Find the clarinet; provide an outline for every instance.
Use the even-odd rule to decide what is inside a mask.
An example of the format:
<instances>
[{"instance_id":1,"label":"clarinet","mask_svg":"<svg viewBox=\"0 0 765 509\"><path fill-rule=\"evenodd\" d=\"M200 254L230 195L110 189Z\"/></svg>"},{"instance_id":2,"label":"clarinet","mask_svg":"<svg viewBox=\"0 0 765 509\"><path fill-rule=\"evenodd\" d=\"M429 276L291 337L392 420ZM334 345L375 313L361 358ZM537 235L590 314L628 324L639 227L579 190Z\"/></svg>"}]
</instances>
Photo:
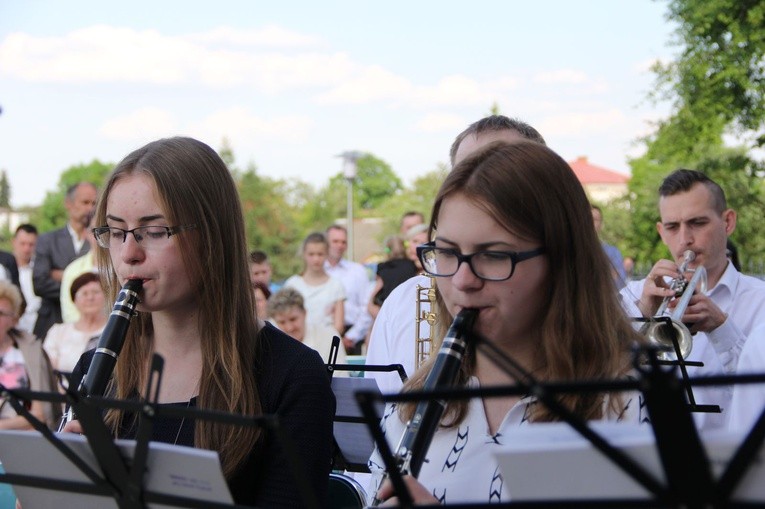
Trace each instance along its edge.
<instances>
[{"instance_id":1,"label":"clarinet","mask_svg":"<svg viewBox=\"0 0 765 509\"><path fill-rule=\"evenodd\" d=\"M130 320L135 313L135 308L138 302L138 294L142 287L142 280L132 279L127 281L121 289L115 302L109 318L99 340L86 375L82 380L78 388L78 393L84 397L93 396L103 396L124 343ZM71 405L63 417L59 431L63 429L64 425L75 418Z\"/></svg>"},{"instance_id":2,"label":"clarinet","mask_svg":"<svg viewBox=\"0 0 765 509\"><path fill-rule=\"evenodd\" d=\"M418 476L426 454L446 406L446 400L423 400L418 403L412 418L407 423L406 428L394 453L398 468L402 475ZM478 311L471 309L463 309L455 318L449 328L439 350L433 366L424 383L423 391L446 388L453 385L457 377L467 346L466 336L472 328ZM377 506L382 502L376 496L371 506Z\"/></svg>"}]
</instances>

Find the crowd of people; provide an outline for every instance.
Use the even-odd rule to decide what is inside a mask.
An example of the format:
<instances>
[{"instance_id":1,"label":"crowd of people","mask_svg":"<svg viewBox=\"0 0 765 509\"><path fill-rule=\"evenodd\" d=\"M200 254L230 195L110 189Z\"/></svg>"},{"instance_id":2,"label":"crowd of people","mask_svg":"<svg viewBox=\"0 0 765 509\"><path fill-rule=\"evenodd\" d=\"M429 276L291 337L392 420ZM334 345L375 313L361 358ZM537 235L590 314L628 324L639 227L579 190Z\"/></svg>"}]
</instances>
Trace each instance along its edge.
<instances>
[{"instance_id":1,"label":"crowd of people","mask_svg":"<svg viewBox=\"0 0 765 509\"><path fill-rule=\"evenodd\" d=\"M166 359L158 398L159 408L199 408L252 416L275 413L287 436L295 442L305 480L320 500L325 499L333 455L332 425L336 404L327 367L333 337L341 339L336 363L364 354L368 365L402 364L410 379L404 383L397 374L367 371L383 393L421 390L437 365L435 354L455 316L471 313L470 331L516 362L518 371L510 374L495 362L495 355L468 343L454 384L460 388L490 388L528 381L626 380L636 377L631 355L633 347L649 342L632 318L652 319L666 302L672 310L678 299L674 283L691 277L678 271L689 250L694 254L686 269L707 271L706 287L696 289L681 319L693 339L691 376L765 371L765 282L739 272L728 241L736 226L736 212L728 206L723 188L700 171L681 169L668 174L657 191L657 230L672 258L656 261L644 279L635 280L627 259L599 237L603 211L591 202L568 165L528 123L495 114L474 123L456 137L450 151L452 169L441 186L428 216L410 211L401 218L399 231L385 239L386 257L373 272L346 257L348 233L341 223L307 235L300 249L304 269L280 284L274 281L268 253L248 247L236 186L222 159L208 145L188 137L156 140L124 157L100 190L86 181L72 186L64 198L69 222L61 229L39 235L33 225L23 224L14 232L13 253L0 257L0 383L9 388L57 389L53 370L72 373L75 381L87 372L111 302L128 279L142 280L139 303L107 390L109 396L132 401L146 385L154 352ZM512 497L494 454L518 427L560 420L535 394L447 402L418 477L404 477L415 503L434 504L507 502ZM241 505L296 508L302 504L279 440L257 429L160 415L154 419L153 440L217 451L234 500ZM765 408L765 392L759 386L731 386L695 388L696 401L720 408L720 413L694 413L697 429L748 429ZM565 394L557 402L580 419L642 424L649 422L643 394L638 392ZM387 405L381 425L393 448L415 414L414 402ZM370 492L389 506L401 501L386 475L378 450L369 459ZM137 416L116 408L103 414L114 437L134 438L137 431ZM30 427L3 400L0 405L0 429ZM51 425L60 408L33 401L30 412ZM432 350L426 360L417 359L416 339L427 338ZM63 431L82 432L75 419Z\"/></svg>"}]
</instances>

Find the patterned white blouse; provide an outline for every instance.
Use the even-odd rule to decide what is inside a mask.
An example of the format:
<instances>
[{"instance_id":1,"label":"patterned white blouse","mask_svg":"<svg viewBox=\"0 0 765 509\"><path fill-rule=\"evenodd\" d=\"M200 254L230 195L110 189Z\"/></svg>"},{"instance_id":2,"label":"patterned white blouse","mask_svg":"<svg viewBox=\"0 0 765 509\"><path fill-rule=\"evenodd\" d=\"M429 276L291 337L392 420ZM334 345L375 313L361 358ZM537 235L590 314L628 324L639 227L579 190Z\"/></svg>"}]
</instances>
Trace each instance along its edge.
<instances>
[{"instance_id":1,"label":"patterned white blouse","mask_svg":"<svg viewBox=\"0 0 765 509\"><path fill-rule=\"evenodd\" d=\"M505 437L517 427L527 423L531 408L538 403L535 398L527 396L518 401L506 415L496 434L490 434L481 398L470 399L467 417L459 426L446 429L440 429L436 432L421 469L418 479L442 504L469 503L495 503L508 502L510 497L493 452L503 445ZM647 413L640 393L623 393L623 408L617 413L610 411L604 420L624 422L633 424L647 422ZM395 450L406 426L399 417L396 404L388 404L381 423L391 448ZM369 492L370 497L377 491L384 475L385 466L376 448L368 463L372 476ZM479 388L479 380L473 376L467 385L471 388Z\"/></svg>"}]
</instances>

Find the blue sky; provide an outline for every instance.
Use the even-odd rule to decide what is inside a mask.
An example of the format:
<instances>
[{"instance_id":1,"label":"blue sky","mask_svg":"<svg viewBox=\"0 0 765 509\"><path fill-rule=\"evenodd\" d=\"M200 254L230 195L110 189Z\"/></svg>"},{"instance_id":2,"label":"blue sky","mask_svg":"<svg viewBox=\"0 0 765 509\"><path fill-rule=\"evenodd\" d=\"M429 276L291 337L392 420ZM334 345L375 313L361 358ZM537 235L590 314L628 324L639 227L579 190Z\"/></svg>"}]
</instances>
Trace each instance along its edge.
<instances>
[{"instance_id":1,"label":"blue sky","mask_svg":"<svg viewBox=\"0 0 765 509\"><path fill-rule=\"evenodd\" d=\"M191 135L218 149L224 136L230 141L240 167L254 162L260 174L278 178L296 178L320 187L342 168L336 155L347 150L369 151L388 162L405 183L447 161L450 142L467 124L485 115L496 100L502 113L524 119L541 131L549 145L569 161L584 154L595 164L627 173L627 158L641 154L635 139L651 131L650 123L666 116L667 105L653 105L645 99L654 82L648 68L653 61L670 59L676 50L668 45L673 27L665 21L665 1L499 1L275 2L220 0L213 2L138 0L131 2L0 0L0 168L8 171L14 206L39 204L67 167L96 158L114 162L149 140L174 135Z\"/></svg>"}]
</instances>

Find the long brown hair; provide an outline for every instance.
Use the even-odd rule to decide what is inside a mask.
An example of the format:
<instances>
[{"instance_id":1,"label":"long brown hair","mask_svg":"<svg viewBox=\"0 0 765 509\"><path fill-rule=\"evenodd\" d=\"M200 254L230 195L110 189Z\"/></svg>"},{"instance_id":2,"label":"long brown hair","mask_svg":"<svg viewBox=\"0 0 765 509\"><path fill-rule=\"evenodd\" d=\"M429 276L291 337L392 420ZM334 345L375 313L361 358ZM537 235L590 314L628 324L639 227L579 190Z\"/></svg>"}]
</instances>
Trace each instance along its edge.
<instances>
[{"instance_id":1,"label":"long brown hair","mask_svg":"<svg viewBox=\"0 0 765 509\"><path fill-rule=\"evenodd\" d=\"M105 226L107 201L115 184L129 175L146 175L154 182L158 199L171 226L192 224L196 227L170 239L179 243L186 271L191 279L197 281L196 296L200 304L197 325L200 331L203 363L197 405L202 408L253 416L261 413L261 406L253 372L258 346L257 337L258 327L254 312L242 211L235 184L225 164L212 148L192 138L170 138L152 142L128 155L116 167L110 176L97 206L97 224ZM119 398L130 398L141 392L148 378L148 360L153 349L151 341L153 328L151 313L139 313L130 328L116 367L111 390ZM196 420L194 446L218 451L224 473L229 477L245 459L261 435L257 428L228 426L203 420ZM107 250L98 248L97 259L111 302L115 299L120 285ZM107 412L106 420L116 435L124 416L117 409Z\"/></svg>"},{"instance_id":2,"label":"long brown hair","mask_svg":"<svg viewBox=\"0 0 765 509\"><path fill-rule=\"evenodd\" d=\"M531 141L519 141L511 144L500 142L490 144L463 161L449 174L438 192L431 216L431 234L437 230L440 208L447 197L459 194L471 200L504 228L525 239L537 241L544 247L550 269L547 300L541 311L540 341L535 360L535 374L542 380L567 380L606 379L624 374L628 369L628 344L642 339L633 329L619 303L618 293L610 275L610 264L595 232L589 202L581 185L568 164L549 148ZM596 394L563 395L559 401L584 419L602 418L604 396ZM458 425L467 413L467 402L451 402L445 414L445 425ZM405 386L405 390L421 389L436 357L432 356ZM464 385L475 370L475 351L470 349L461 368L458 383ZM434 332L434 338L442 339L450 318L442 302L438 308L439 323ZM557 419L544 405L536 405L531 416L532 421L550 421ZM402 405L401 415L406 419L411 417L415 405ZM614 410L620 399L614 396L611 400Z\"/></svg>"}]
</instances>

